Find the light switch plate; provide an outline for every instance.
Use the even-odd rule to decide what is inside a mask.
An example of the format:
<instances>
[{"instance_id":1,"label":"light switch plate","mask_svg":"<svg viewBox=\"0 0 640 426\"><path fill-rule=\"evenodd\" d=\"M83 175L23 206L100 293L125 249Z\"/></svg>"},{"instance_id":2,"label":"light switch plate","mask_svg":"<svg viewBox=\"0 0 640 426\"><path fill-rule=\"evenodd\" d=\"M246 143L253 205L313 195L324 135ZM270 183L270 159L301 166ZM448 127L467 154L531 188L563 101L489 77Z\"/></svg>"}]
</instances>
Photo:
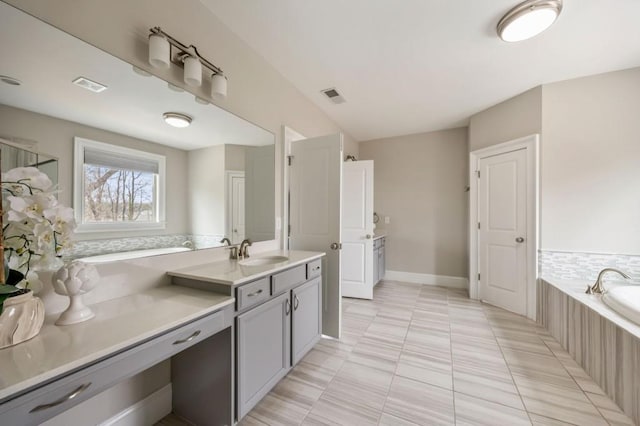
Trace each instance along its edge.
<instances>
[{"instance_id":1,"label":"light switch plate","mask_svg":"<svg viewBox=\"0 0 640 426\"><path fill-rule=\"evenodd\" d=\"M390 224L390 218L389 216L385 216L384 219L384 223L386 224Z\"/></svg>"},{"instance_id":2,"label":"light switch plate","mask_svg":"<svg viewBox=\"0 0 640 426\"><path fill-rule=\"evenodd\" d=\"M281 218L282 217L276 217L275 226L277 231L282 229Z\"/></svg>"}]
</instances>

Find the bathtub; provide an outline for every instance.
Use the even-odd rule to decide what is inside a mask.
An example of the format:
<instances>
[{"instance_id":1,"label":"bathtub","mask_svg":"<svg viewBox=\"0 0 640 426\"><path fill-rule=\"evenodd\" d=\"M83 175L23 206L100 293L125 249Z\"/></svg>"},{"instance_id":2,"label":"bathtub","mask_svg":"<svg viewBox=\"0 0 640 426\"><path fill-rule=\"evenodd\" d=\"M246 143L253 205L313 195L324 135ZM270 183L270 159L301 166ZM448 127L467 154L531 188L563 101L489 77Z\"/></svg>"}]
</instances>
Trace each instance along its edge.
<instances>
[{"instance_id":1,"label":"bathtub","mask_svg":"<svg viewBox=\"0 0 640 426\"><path fill-rule=\"evenodd\" d=\"M593 281L562 280L544 276L538 283L538 320L571 356L601 388L635 423L640 425L640 390L640 364L638 356L640 352L640 322L634 322L640 319L640 286L632 285L628 282L604 282L606 293L602 295L594 294L584 294L587 287L593 285Z\"/></svg>"},{"instance_id":2,"label":"bathtub","mask_svg":"<svg viewBox=\"0 0 640 426\"><path fill-rule=\"evenodd\" d=\"M80 258L78 259L86 263L95 264L117 261L127 260L144 257L182 252L193 250L186 247L168 247L170 248L147 249L113 253Z\"/></svg>"},{"instance_id":3,"label":"bathtub","mask_svg":"<svg viewBox=\"0 0 640 426\"><path fill-rule=\"evenodd\" d=\"M618 286L606 291L602 297L602 301L611 308L618 313L637 324L640 324L640 286Z\"/></svg>"}]
</instances>

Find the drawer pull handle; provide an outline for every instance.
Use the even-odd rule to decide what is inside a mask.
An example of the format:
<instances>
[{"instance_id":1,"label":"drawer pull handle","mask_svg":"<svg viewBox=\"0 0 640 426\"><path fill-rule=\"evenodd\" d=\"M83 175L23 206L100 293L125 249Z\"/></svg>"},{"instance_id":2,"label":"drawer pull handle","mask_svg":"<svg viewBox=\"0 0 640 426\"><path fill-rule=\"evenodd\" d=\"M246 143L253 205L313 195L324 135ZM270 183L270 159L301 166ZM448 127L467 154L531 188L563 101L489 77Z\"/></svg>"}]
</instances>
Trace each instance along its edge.
<instances>
[{"instance_id":1,"label":"drawer pull handle","mask_svg":"<svg viewBox=\"0 0 640 426\"><path fill-rule=\"evenodd\" d=\"M200 330L196 330L192 335L187 338L175 341L173 344L176 345L186 343L192 340L198 336L201 332Z\"/></svg>"},{"instance_id":2,"label":"drawer pull handle","mask_svg":"<svg viewBox=\"0 0 640 426\"><path fill-rule=\"evenodd\" d=\"M299 300L297 296L297 295L294 294L294 311L298 309L299 304Z\"/></svg>"},{"instance_id":3,"label":"drawer pull handle","mask_svg":"<svg viewBox=\"0 0 640 426\"><path fill-rule=\"evenodd\" d=\"M312 268L312 271L316 271L320 270L320 266L315 266L317 267Z\"/></svg>"},{"instance_id":4,"label":"drawer pull handle","mask_svg":"<svg viewBox=\"0 0 640 426\"><path fill-rule=\"evenodd\" d=\"M70 393L55 401L51 403L40 405L30 410L30 414L31 413L42 411L62 404L75 398L87 389L92 383L90 382L80 386L76 389Z\"/></svg>"},{"instance_id":5,"label":"drawer pull handle","mask_svg":"<svg viewBox=\"0 0 640 426\"><path fill-rule=\"evenodd\" d=\"M290 299L287 299L285 305L285 313L287 317L290 314L291 310L291 304L289 300Z\"/></svg>"},{"instance_id":6,"label":"drawer pull handle","mask_svg":"<svg viewBox=\"0 0 640 426\"><path fill-rule=\"evenodd\" d=\"M258 295L262 293L263 291L263 289L259 289L258 291L248 294L247 297L253 297Z\"/></svg>"}]
</instances>

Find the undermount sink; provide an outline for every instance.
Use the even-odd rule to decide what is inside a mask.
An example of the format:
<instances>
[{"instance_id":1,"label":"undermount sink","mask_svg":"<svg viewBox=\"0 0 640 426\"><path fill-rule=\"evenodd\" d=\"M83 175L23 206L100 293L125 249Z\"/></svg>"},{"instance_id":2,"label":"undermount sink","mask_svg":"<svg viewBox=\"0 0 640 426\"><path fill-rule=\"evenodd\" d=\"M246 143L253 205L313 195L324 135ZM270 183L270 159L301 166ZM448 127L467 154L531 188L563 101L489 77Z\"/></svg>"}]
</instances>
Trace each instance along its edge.
<instances>
[{"instance_id":1,"label":"undermount sink","mask_svg":"<svg viewBox=\"0 0 640 426\"><path fill-rule=\"evenodd\" d=\"M285 262L289 260L289 258L285 256L263 256L265 257L251 258L239 261L238 263L243 266L260 266L271 265L280 263Z\"/></svg>"}]
</instances>

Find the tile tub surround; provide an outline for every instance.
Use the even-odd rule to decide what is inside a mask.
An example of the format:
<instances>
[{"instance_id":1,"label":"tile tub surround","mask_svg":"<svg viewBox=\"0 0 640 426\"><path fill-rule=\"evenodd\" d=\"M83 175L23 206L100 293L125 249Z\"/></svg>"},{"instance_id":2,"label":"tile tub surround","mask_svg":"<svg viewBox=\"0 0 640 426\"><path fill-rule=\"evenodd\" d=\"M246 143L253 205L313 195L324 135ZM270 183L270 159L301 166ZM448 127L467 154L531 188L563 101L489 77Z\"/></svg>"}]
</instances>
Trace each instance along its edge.
<instances>
[{"instance_id":1,"label":"tile tub surround","mask_svg":"<svg viewBox=\"0 0 640 426\"><path fill-rule=\"evenodd\" d=\"M640 283L640 256L636 255L608 254L539 250L539 276L556 279L571 280L595 280L599 272L606 267L612 267L620 269L630 275L636 283Z\"/></svg>"},{"instance_id":2,"label":"tile tub surround","mask_svg":"<svg viewBox=\"0 0 640 426\"><path fill-rule=\"evenodd\" d=\"M540 322L569 354L601 388L636 424L640 424L640 326L630 321L613 311L603 303L600 295L585 295L584 290L589 282L583 281L567 281L545 278L540 281L538 288L538 317ZM590 398L593 402L604 395L594 396Z\"/></svg>"},{"instance_id":3,"label":"tile tub surround","mask_svg":"<svg viewBox=\"0 0 640 426\"><path fill-rule=\"evenodd\" d=\"M575 424L582 425L633 424L543 327L525 318L470 299L463 290L383 281L374 290L374 300L343 299L343 337L339 340L324 339L242 420L240 425L454 425L556 425Z\"/></svg>"}]
</instances>

